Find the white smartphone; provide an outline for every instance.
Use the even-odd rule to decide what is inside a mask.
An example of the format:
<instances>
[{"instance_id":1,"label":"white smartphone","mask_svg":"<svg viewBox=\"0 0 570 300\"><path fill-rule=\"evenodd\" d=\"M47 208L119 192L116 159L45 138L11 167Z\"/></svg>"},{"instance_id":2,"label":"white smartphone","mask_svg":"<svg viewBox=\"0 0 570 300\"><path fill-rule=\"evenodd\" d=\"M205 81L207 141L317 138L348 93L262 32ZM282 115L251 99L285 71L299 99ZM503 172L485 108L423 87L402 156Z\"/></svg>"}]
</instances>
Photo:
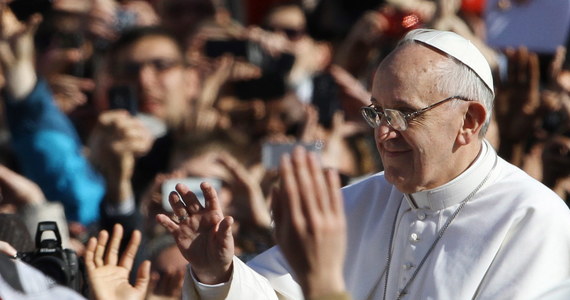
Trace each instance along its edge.
<instances>
[{"instance_id":1,"label":"white smartphone","mask_svg":"<svg viewBox=\"0 0 570 300\"><path fill-rule=\"evenodd\" d=\"M162 204L164 209L169 212L173 211L168 199L170 192L175 191L176 184L181 183L185 185L195 194L203 208L205 205L205 199L202 191L200 188L200 184L203 182L207 182L211 184L219 195L221 187L221 180L214 178L190 177L186 178L174 178L166 180L162 185L161 189L162 195Z\"/></svg>"},{"instance_id":2,"label":"white smartphone","mask_svg":"<svg viewBox=\"0 0 570 300\"><path fill-rule=\"evenodd\" d=\"M278 169L282 155L287 153L291 153L294 147L298 145L304 146L307 151L311 151L320 154L323 146L322 142L306 143L264 143L262 149L262 162L265 168L271 170Z\"/></svg>"}]
</instances>

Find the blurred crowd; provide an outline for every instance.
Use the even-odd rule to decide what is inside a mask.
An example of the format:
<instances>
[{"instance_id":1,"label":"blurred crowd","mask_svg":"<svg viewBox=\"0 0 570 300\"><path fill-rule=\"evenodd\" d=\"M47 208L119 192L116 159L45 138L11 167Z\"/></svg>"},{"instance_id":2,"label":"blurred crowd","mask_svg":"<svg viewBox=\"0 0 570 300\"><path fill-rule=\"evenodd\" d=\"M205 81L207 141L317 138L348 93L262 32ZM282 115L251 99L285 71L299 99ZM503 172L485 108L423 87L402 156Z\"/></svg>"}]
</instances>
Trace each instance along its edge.
<instances>
[{"instance_id":1,"label":"blurred crowd","mask_svg":"<svg viewBox=\"0 0 570 300\"><path fill-rule=\"evenodd\" d=\"M371 130L360 116L360 108L370 104L370 86L375 67L407 31L421 27L455 31L471 40L486 55L495 75L496 96L494 118L486 136L501 156L553 189L564 201L570 201L570 61L563 40L553 52L539 52L521 45L494 47L487 43L485 20L490 10L507 11L533 2L518 0L386 0L382 1L312 0L293 1L279 0L2 0L0 6L0 85L2 89L0 111L0 238L19 252L33 252L40 244L35 242L38 221L57 221L63 247L84 256L88 239L103 229L110 233L117 222L123 226L126 236L140 229L142 246L133 262L152 261L148 299L179 299L186 263L174 241L154 219L158 213L172 214L167 199L175 181L191 186L206 180L216 187L225 214L233 216L236 251L244 261L273 246L271 190L277 179L275 160L295 143L319 153L322 164L339 172L343 186L382 169Z\"/></svg>"}]
</instances>

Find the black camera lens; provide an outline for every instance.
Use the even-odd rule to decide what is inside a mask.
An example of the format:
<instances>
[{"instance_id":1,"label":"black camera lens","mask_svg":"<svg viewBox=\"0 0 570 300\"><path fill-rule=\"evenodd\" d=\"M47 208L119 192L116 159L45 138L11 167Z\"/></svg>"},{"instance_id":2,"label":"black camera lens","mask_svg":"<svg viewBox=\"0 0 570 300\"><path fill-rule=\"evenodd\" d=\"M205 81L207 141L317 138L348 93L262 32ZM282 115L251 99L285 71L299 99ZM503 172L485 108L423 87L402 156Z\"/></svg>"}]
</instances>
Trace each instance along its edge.
<instances>
[{"instance_id":1,"label":"black camera lens","mask_svg":"<svg viewBox=\"0 0 570 300\"><path fill-rule=\"evenodd\" d=\"M46 275L50 277L59 284L62 285L69 286L70 280L66 270L65 262L61 258L52 256L43 256L37 258L29 263Z\"/></svg>"}]
</instances>

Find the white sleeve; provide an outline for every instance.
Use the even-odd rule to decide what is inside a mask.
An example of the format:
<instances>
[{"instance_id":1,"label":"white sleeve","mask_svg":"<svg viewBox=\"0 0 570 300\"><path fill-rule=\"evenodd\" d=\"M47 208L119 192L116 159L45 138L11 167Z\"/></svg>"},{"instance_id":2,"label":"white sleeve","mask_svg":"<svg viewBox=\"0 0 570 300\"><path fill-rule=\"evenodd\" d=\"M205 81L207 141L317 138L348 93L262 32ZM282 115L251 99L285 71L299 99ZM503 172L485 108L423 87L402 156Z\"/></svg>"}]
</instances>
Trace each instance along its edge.
<instances>
[{"instance_id":1,"label":"white sleeve","mask_svg":"<svg viewBox=\"0 0 570 300\"><path fill-rule=\"evenodd\" d=\"M233 273L229 281L224 283L213 285L209 285L201 283L193 276L190 266L188 266L183 289L183 300L220 300L224 299L229 300L256 299L278 300L278 297L267 279L260 275L236 257L233 258Z\"/></svg>"}]
</instances>

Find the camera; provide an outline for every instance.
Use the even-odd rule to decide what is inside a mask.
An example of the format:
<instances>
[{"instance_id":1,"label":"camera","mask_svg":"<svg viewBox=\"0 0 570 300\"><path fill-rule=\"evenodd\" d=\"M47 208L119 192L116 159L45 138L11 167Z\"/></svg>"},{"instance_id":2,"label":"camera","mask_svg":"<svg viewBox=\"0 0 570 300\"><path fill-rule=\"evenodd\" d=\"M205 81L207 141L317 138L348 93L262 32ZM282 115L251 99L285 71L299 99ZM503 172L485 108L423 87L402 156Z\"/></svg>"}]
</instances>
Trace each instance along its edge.
<instances>
[{"instance_id":1,"label":"camera","mask_svg":"<svg viewBox=\"0 0 570 300\"><path fill-rule=\"evenodd\" d=\"M80 266L80 262L76 254L72 249L62 249L61 237L56 222L50 221L38 222L38 225L35 239L36 243L36 249L31 252L19 252L17 255L18 258L39 270L43 273L51 278L59 284L66 286L82 293L84 280ZM54 233L55 239L52 238L42 239L43 234L50 231Z\"/></svg>"}]
</instances>

